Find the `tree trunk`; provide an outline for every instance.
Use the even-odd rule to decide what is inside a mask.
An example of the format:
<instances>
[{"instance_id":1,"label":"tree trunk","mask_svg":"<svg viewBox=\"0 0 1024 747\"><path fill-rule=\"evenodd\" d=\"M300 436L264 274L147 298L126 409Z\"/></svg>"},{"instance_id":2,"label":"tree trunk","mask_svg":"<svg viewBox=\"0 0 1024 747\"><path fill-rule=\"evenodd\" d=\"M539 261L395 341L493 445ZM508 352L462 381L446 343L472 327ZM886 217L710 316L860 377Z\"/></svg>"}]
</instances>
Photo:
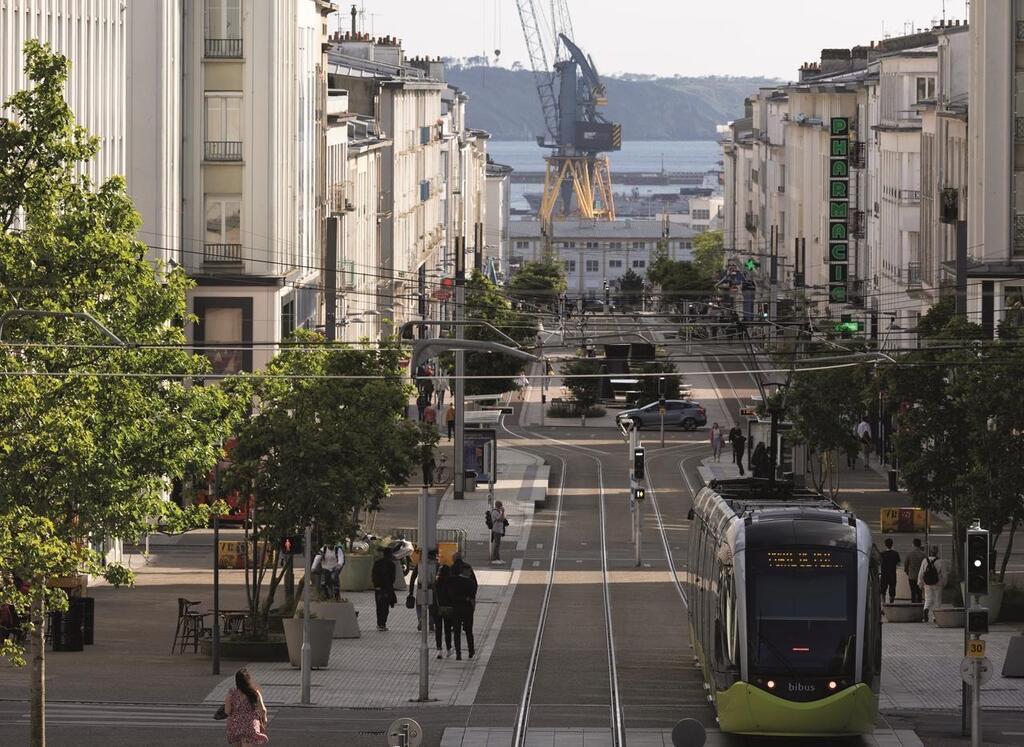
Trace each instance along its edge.
<instances>
[{"instance_id":1,"label":"tree trunk","mask_svg":"<svg viewBox=\"0 0 1024 747\"><path fill-rule=\"evenodd\" d=\"M31 636L32 657L30 707L31 712L30 743L33 747L45 747L45 633L46 611L44 598L40 597L32 602L31 613L33 628ZM40 586L45 582L38 578L36 581Z\"/></svg>"},{"instance_id":2,"label":"tree trunk","mask_svg":"<svg viewBox=\"0 0 1024 747\"><path fill-rule=\"evenodd\" d=\"M295 593L294 556L289 555L286 560L284 580L284 584L286 600L286 605L291 606L294 601Z\"/></svg>"},{"instance_id":3,"label":"tree trunk","mask_svg":"<svg viewBox=\"0 0 1024 747\"><path fill-rule=\"evenodd\" d=\"M1015 516L1012 522L998 576L998 582L1004 583L1009 560L1012 552L1015 534L1020 522L1020 517Z\"/></svg>"}]
</instances>

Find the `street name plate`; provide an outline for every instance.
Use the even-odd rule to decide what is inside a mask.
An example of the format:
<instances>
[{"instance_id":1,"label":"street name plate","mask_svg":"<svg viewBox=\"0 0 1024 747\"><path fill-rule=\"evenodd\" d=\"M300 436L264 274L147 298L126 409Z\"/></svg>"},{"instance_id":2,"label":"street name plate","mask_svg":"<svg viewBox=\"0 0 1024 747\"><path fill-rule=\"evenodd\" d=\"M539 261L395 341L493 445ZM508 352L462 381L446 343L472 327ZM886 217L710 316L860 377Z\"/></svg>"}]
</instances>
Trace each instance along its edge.
<instances>
[{"instance_id":1,"label":"street name plate","mask_svg":"<svg viewBox=\"0 0 1024 747\"><path fill-rule=\"evenodd\" d=\"M986 658L977 659L969 657L965 657L962 661L960 668L962 678L965 683L972 684L974 680L974 666L976 665L979 669L979 679L982 686L986 685L992 678L993 672L991 661Z\"/></svg>"},{"instance_id":2,"label":"street name plate","mask_svg":"<svg viewBox=\"0 0 1024 747\"><path fill-rule=\"evenodd\" d=\"M980 639L978 640L972 640L968 642L967 649L967 658L985 658L986 650L986 644L985 640Z\"/></svg>"}]
</instances>

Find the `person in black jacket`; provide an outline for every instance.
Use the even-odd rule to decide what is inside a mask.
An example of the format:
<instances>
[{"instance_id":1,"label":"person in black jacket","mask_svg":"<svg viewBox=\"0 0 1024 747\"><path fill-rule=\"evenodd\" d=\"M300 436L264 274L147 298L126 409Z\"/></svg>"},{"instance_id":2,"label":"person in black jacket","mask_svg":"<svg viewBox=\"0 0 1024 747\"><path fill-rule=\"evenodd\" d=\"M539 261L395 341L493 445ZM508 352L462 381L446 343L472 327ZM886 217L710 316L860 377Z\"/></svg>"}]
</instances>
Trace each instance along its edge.
<instances>
[{"instance_id":1,"label":"person in black jacket","mask_svg":"<svg viewBox=\"0 0 1024 747\"><path fill-rule=\"evenodd\" d=\"M455 615L451 584L452 571L450 567L442 564L438 569L430 611L435 635L435 640L438 660L443 658L441 645L443 632L447 657L450 657L452 652L452 637L454 631L456 638L456 650L461 658L459 637L455 625Z\"/></svg>"},{"instance_id":2,"label":"person in black jacket","mask_svg":"<svg viewBox=\"0 0 1024 747\"><path fill-rule=\"evenodd\" d=\"M457 659L461 659L460 645L462 632L465 632L469 658L473 658L475 654L475 647L473 630L474 616L478 583L472 566L464 562L460 553L456 553L452 567L452 574L449 583L455 616L454 624Z\"/></svg>"},{"instance_id":3,"label":"person in black jacket","mask_svg":"<svg viewBox=\"0 0 1024 747\"><path fill-rule=\"evenodd\" d=\"M387 621L390 608L397 604L397 599L394 588L396 577L395 563L390 548L384 548L382 557L376 560L372 568L372 580L375 592L376 614L378 631L387 631Z\"/></svg>"}]
</instances>

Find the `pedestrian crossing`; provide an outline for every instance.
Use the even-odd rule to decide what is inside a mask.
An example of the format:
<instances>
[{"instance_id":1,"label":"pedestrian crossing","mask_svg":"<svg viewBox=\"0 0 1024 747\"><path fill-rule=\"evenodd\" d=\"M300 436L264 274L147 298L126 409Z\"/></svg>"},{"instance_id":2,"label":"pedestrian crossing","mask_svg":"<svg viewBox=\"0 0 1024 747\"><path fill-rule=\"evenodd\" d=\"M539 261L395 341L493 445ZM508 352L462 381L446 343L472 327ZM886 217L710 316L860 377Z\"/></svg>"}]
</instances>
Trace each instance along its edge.
<instances>
[{"instance_id":1,"label":"pedestrian crossing","mask_svg":"<svg viewBox=\"0 0 1024 747\"><path fill-rule=\"evenodd\" d=\"M217 707L209 704L120 703L50 702L46 706L46 723L51 726L95 726L128 728L139 727L173 727L178 729L191 728L224 731L224 721L216 721L213 717ZM28 723L31 715L27 707L18 717L19 722Z\"/></svg>"}]
</instances>

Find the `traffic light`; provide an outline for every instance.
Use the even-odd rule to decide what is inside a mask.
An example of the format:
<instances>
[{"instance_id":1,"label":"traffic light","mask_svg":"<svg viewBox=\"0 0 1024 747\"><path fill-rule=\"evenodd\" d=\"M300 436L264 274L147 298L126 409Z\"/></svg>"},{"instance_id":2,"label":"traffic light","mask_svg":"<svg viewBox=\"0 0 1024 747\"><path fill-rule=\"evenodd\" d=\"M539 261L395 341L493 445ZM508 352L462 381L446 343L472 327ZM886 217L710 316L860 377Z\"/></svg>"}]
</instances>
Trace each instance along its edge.
<instances>
[{"instance_id":1,"label":"traffic light","mask_svg":"<svg viewBox=\"0 0 1024 747\"><path fill-rule=\"evenodd\" d=\"M645 449L641 447L634 450L633 477L637 480L643 480L645 473Z\"/></svg>"},{"instance_id":2,"label":"traffic light","mask_svg":"<svg viewBox=\"0 0 1024 747\"><path fill-rule=\"evenodd\" d=\"M282 538L280 545L280 552L284 555L300 555L304 553L304 538L301 534L296 536L290 536Z\"/></svg>"},{"instance_id":3,"label":"traffic light","mask_svg":"<svg viewBox=\"0 0 1024 747\"><path fill-rule=\"evenodd\" d=\"M633 496L636 501L644 501L646 496L645 493L645 488L641 487L633 488Z\"/></svg>"},{"instance_id":4,"label":"traffic light","mask_svg":"<svg viewBox=\"0 0 1024 747\"><path fill-rule=\"evenodd\" d=\"M981 635L989 633L989 610L985 608L968 609L967 616L967 632L971 634L976 634Z\"/></svg>"},{"instance_id":5,"label":"traffic light","mask_svg":"<svg viewBox=\"0 0 1024 747\"><path fill-rule=\"evenodd\" d=\"M745 262L744 266L746 270L752 272L760 269L760 262L754 258L750 258Z\"/></svg>"},{"instance_id":6,"label":"traffic light","mask_svg":"<svg viewBox=\"0 0 1024 747\"><path fill-rule=\"evenodd\" d=\"M989 531L982 529L969 529L967 535L967 574L966 585L968 594L977 595L984 595L988 593L989 589Z\"/></svg>"}]
</instances>

